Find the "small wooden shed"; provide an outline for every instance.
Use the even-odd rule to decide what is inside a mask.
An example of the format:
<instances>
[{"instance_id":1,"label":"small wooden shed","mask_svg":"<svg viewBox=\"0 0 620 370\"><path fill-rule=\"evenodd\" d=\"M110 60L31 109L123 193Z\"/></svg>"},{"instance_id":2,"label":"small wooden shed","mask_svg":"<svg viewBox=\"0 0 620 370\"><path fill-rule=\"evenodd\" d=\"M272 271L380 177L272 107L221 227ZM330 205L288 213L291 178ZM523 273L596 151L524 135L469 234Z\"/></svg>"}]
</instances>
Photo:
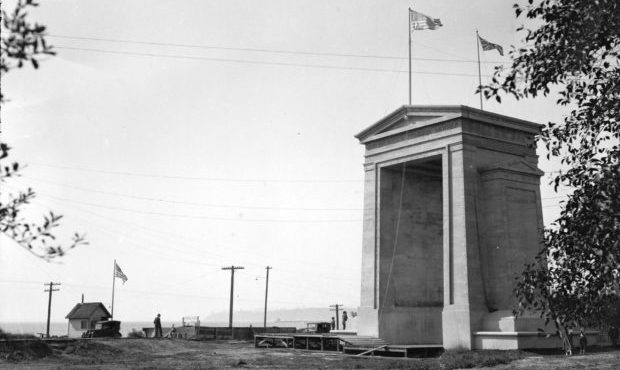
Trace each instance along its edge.
<instances>
[{"instance_id":1,"label":"small wooden shed","mask_svg":"<svg viewBox=\"0 0 620 370\"><path fill-rule=\"evenodd\" d=\"M92 302L88 303L79 303L67 314L66 319L68 319L68 337L79 338L85 332L90 329L94 329L97 322L107 320L109 320L112 316L106 308L101 302Z\"/></svg>"}]
</instances>

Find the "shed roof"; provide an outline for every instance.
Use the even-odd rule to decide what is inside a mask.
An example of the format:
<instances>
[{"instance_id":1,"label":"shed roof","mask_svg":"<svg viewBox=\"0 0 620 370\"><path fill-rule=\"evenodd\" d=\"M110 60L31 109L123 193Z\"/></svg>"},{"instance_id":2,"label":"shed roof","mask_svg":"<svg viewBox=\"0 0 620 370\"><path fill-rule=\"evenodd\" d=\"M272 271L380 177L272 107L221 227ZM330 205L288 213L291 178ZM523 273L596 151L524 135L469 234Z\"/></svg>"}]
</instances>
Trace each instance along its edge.
<instances>
[{"instance_id":1,"label":"shed roof","mask_svg":"<svg viewBox=\"0 0 620 370\"><path fill-rule=\"evenodd\" d=\"M111 315L104 305L100 302L92 302L88 303L79 303L67 314L66 319L89 319L96 312L98 308L102 309L106 316L104 317L111 317Z\"/></svg>"}]
</instances>

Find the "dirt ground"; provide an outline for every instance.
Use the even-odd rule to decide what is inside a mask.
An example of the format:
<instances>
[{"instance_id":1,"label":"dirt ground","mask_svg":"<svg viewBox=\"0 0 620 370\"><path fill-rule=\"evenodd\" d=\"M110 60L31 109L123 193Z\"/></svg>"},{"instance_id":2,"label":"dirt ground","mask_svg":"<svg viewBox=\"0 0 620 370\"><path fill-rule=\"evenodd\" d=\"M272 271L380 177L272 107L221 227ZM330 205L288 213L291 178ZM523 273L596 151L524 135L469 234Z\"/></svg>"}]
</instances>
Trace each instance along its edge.
<instances>
[{"instance_id":1,"label":"dirt ground","mask_svg":"<svg viewBox=\"0 0 620 370\"><path fill-rule=\"evenodd\" d=\"M509 370L526 369L530 370L539 369L545 370L558 369L598 369L605 370L620 369L620 349L613 350L608 347L597 349L595 352L584 355L575 355L568 357L561 355L541 355L533 354L523 359L518 360L505 365L499 365L492 368L494 370Z\"/></svg>"},{"instance_id":2,"label":"dirt ground","mask_svg":"<svg viewBox=\"0 0 620 370\"><path fill-rule=\"evenodd\" d=\"M268 349L254 348L253 343L221 341L198 342L178 340L127 339L97 340L75 342L68 345L55 346L53 355L38 359L26 358L14 358L10 360L0 360L0 369L216 369L239 368L262 369L441 369L439 358L414 359L357 357L331 352L320 352L284 349ZM538 355L527 353L524 358L505 365L493 367L497 369L613 369L620 368L620 350L613 351L606 350L584 356L575 356L568 358L553 354Z\"/></svg>"}]
</instances>

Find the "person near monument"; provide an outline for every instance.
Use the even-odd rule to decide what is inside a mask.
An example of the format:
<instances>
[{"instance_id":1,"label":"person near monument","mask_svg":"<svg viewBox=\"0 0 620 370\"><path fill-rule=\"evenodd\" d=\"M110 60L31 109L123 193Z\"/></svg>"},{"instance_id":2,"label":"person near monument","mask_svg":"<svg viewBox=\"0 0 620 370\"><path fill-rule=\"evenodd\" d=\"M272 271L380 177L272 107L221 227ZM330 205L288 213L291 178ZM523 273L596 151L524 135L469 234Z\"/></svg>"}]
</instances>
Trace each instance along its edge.
<instances>
[{"instance_id":1,"label":"person near monument","mask_svg":"<svg viewBox=\"0 0 620 370\"><path fill-rule=\"evenodd\" d=\"M618 328L614 325L609 326L608 335L612 344L613 347L616 347L618 342L619 332Z\"/></svg>"},{"instance_id":2,"label":"person near monument","mask_svg":"<svg viewBox=\"0 0 620 370\"><path fill-rule=\"evenodd\" d=\"M174 339L178 337L177 330L174 325L173 323L172 326L170 333L167 335L172 339Z\"/></svg>"},{"instance_id":3,"label":"person near monument","mask_svg":"<svg viewBox=\"0 0 620 370\"><path fill-rule=\"evenodd\" d=\"M342 316L342 326L343 330L346 330L346 323L348 319L348 316L346 311L343 311Z\"/></svg>"},{"instance_id":4,"label":"person near monument","mask_svg":"<svg viewBox=\"0 0 620 370\"><path fill-rule=\"evenodd\" d=\"M335 317L332 317L331 320L331 330L335 330L336 328Z\"/></svg>"},{"instance_id":5,"label":"person near monument","mask_svg":"<svg viewBox=\"0 0 620 370\"><path fill-rule=\"evenodd\" d=\"M156 338L160 338L162 337L162 333L161 318L160 320L161 315L158 313L155 319L154 318L155 332L154 337Z\"/></svg>"},{"instance_id":6,"label":"person near monument","mask_svg":"<svg viewBox=\"0 0 620 370\"><path fill-rule=\"evenodd\" d=\"M580 350L580 354L585 355L586 351L587 343L587 338L584 332L584 330L582 327L580 330L579 338Z\"/></svg>"}]
</instances>

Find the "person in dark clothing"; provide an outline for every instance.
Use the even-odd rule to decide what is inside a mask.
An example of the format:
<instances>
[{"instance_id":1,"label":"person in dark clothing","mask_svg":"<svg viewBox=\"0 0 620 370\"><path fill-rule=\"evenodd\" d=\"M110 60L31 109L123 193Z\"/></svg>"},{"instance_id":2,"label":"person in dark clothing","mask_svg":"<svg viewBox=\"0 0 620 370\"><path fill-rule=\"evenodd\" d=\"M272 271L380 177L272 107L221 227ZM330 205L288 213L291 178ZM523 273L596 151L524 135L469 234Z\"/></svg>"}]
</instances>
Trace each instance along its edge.
<instances>
[{"instance_id":1,"label":"person in dark clothing","mask_svg":"<svg viewBox=\"0 0 620 370\"><path fill-rule=\"evenodd\" d=\"M336 328L335 318L333 316L331 319L331 330L335 330Z\"/></svg>"},{"instance_id":2,"label":"person in dark clothing","mask_svg":"<svg viewBox=\"0 0 620 370\"><path fill-rule=\"evenodd\" d=\"M154 319L155 331L155 338L161 338L162 336L162 329L160 316L162 316L158 313L156 318Z\"/></svg>"},{"instance_id":3,"label":"person in dark clothing","mask_svg":"<svg viewBox=\"0 0 620 370\"><path fill-rule=\"evenodd\" d=\"M346 330L346 323L348 319L348 316L346 311L343 311L342 316L342 326L343 330Z\"/></svg>"},{"instance_id":4,"label":"person in dark clothing","mask_svg":"<svg viewBox=\"0 0 620 370\"><path fill-rule=\"evenodd\" d=\"M587 338L585 335L584 330L585 329L581 328L579 336L580 352L580 354L585 355L586 351L587 343Z\"/></svg>"},{"instance_id":5,"label":"person in dark clothing","mask_svg":"<svg viewBox=\"0 0 620 370\"><path fill-rule=\"evenodd\" d=\"M618 328L614 325L609 326L608 335L611 341L612 345L612 346L616 347L618 342L619 333Z\"/></svg>"}]
</instances>

